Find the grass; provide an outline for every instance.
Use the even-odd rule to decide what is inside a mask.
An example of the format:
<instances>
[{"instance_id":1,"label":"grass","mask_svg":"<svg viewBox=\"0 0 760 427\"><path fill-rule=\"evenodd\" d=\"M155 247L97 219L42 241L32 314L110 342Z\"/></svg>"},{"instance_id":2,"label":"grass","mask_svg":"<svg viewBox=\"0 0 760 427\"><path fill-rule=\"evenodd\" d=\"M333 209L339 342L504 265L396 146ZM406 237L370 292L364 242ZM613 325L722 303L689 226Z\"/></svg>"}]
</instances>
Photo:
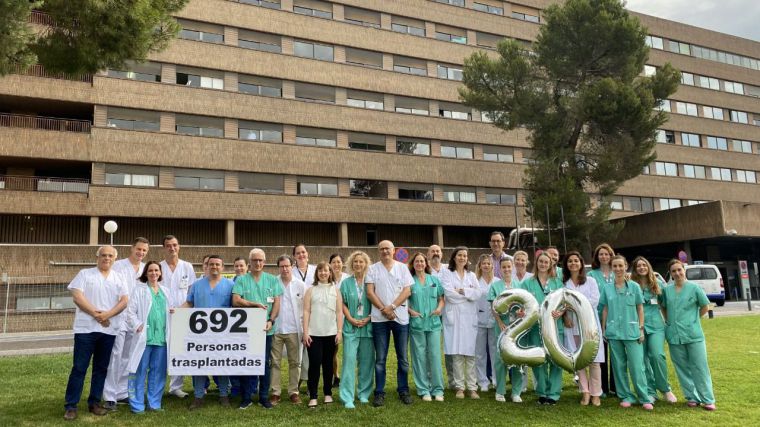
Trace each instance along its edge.
<instances>
[{"instance_id":1,"label":"grass","mask_svg":"<svg viewBox=\"0 0 760 427\"><path fill-rule=\"evenodd\" d=\"M681 402L675 405L659 402L651 414L638 407L627 409L618 408L618 399L605 399L601 408L578 406L579 394L567 372L561 400L556 407L538 406L531 391L523 395L524 404L499 403L494 400L494 392L481 393L481 401L456 400L450 391L446 391L445 402L423 402L416 398L413 406L402 405L395 394L395 360L392 349L389 358L386 407L378 408L357 404L356 410L347 410L338 402L312 410L284 402L269 412L257 405L244 411L236 409L222 410L216 402L215 395L209 394L203 408L191 413L186 409L190 399L181 400L166 395L163 400L164 412L137 416L130 413L128 407L120 405L118 412L97 418L86 411L86 399L89 383L88 377L79 410L78 423L104 425L220 425L313 426L327 425L376 426L424 425L429 426L474 425L577 425L610 426L629 425L747 426L760 424L760 386L760 318L751 316L703 319L703 326L708 339L708 354L718 408L715 412L686 408L671 365L669 380ZM71 355L45 355L0 358L0 426L63 425L63 398L71 360ZM410 374L410 384L414 395L413 381ZM190 391L189 379L184 390ZM285 370L283 380L288 377Z\"/></svg>"}]
</instances>

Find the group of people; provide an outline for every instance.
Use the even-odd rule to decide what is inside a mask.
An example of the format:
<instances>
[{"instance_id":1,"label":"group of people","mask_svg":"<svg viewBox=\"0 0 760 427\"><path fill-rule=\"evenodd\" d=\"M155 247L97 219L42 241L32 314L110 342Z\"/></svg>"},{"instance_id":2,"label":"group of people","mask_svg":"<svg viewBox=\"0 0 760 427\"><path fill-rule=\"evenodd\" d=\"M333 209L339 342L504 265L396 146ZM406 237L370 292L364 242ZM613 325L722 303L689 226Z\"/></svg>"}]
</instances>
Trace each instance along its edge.
<instances>
[{"instance_id":1,"label":"group of people","mask_svg":"<svg viewBox=\"0 0 760 427\"><path fill-rule=\"evenodd\" d=\"M491 254L481 254L472 270L467 247L454 248L447 264L443 264L443 251L437 244L411 255L406 264L396 260L394 243L386 240L378 243L378 261L373 264L367 252L355 251L345 260L338 253L315 265L310 263L307 247L300 243L276 259L278 275L265 272L266 252L257 248L234 260L234 279L223 277L224 261L220 255L207 255L203 261L203 275L197 279L192 264L179 258L180 242L171 234L163 238L164 261L145 261L150 246L146 238L135 238L128 257L117 261L117 249L104 245L97 250L97 267L81 270L68 287L75 303L73 364L66 391L65 420L75 419L87 369L92 359L92 374L88 408L94 415L104 415L119 402L128 402L132 412L159 411L167 379L167 341L171 316L175 308L249 307L266 310L266 360L264 375L235 377L214 376L221 406L230 407L230 396L240 395L239 409L249 408L255 401L268 410L282 401L281 366L284 348L288 363L287 397L292 404L300 404L300 383L306 379L310 409L318 405L320 376L324 404L332 403L335 386L345 408L355 408L355 401L384 406L387 357L392 336L396 357L396 386L401 403L413 404L408 378L410 349L415 393L424 401L443 401L445 388L441 353L441 339L449 387L457 398L480 399L478 392L495 388L495 400L506 402L507 384L511 382L510 401L520 403L529 383L527 367L506 366L499 355L498 336L523 313L519 306L502 315L492 310L492 303L505 289L526 289L541 304L549 293L566 287L584 294L593 307L604 341L590 366L575 373L583 405L600 406L602 396L617 395L623 408L638 404L651 411L659 392L667 402L677 402L669 384L664 348L666 340L688 406L715 410L704 339L699 320L708 310L708 300L699 286L686 280L683 263L674 259L668 266L673 282L667 285L657 279L648 260L637 257L629 274L626 259L604 243L594 250L591 271L586 275L584 258L574 250L561 257L554 246L537 253L531 271L528 253L519 250L511 256L504 252L504 234L495 231L490 237ZM540 404L553 405L561 398L563 371L550 360L532 369L533 385ZM561 340L570 351L579 345L580 335L573 311L562 309L553 313ZM212 380L205 376L194 376L191 410L201 407ZM542 346L540 325L536 325L519 339L522 347ZM184 377L170 377L169 394L185 399ZM342 363L338 363L337 348L343 344Z\"/></svg>"}]
</instances>

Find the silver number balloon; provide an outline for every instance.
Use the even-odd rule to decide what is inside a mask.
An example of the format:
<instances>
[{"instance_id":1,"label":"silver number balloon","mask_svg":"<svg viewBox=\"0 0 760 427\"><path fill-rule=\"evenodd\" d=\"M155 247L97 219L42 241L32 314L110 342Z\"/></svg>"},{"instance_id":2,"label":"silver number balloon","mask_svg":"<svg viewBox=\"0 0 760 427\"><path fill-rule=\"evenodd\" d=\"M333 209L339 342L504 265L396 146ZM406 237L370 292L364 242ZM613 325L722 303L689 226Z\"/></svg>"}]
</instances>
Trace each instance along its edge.
<instances>
[{"instance_id":1,"label":"silver number balloon","mask_svg":"<svg viewBox=\"0 0 760 427\"><path fill-rule=\"evenodd\" d=\"M532 326L538 321L540 316L538 302L530 292L522 289L507 289L496 298L492 305L494 311L499 314L507 314L514 305L520 305L525 313L524 317L519 317L508 325L499 337L498 342L499 351L502 359L507 366L517 366L521 365L538 366L545 362L546 354L543 348L538 347L522 348L516 343L520 337L529 331Z\"/></svg>"},{"instance_id":2,"label":"silver number balloon","mask_svg":"<svg viewBox=\"0 0 760 427\"><path fill-rule=\"evenodd\" d=\"M591 364L596 356L600 345L600 332L597 326L596 319L593 307L585 296L579 292L568 289L562 289L550 293L544 301L541 307L541 332L545 350L548 355L555 364L570 372L574 372L584 368ZM557 321L552 316L552 312L565 307L575 312L580 335L580 344L574 352L569 351L558 341Z\"/></svg>"}]
</instances>

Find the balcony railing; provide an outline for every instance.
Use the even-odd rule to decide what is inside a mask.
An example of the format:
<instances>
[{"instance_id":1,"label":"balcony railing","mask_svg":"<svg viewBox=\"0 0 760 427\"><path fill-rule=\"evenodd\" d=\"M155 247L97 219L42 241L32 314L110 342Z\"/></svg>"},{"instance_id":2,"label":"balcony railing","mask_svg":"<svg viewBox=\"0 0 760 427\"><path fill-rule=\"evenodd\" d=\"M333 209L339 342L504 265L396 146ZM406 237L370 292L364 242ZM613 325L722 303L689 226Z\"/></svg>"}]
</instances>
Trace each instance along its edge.
<instances>
[{"instance_id":1,"label":"balcony railing","mask_svg":"<svg viewBox=\"0 0 760 427\"><path fill-rule=\"evenodd\" d=\"M48 26L55 26L54 22L51 16L44 12L36 10L32 10L32 11L29 17L29 23Z\"/></svg>"},{"instance_id":2,"label":"balcony railing","mask_svg":"<svg viewBox=\"0 0 760 427\"><path fill-rule=\"evenodd\" d=\"M92 123L86 120L66 119L55 118L36 116L31 116L14 114L0 113L0 127L12 127L27 128L47 130L73 132L90 133Z\"/></svg>"},{"instance_id":3,"label":"balcony railing","mask_svg":"<svg viewBox=\"0 0 760 427\"><path fill-rule=\"evenodd\" d=\"M90 182L88 179L72 178L37 177L35 176L20 176L0 175L0 191L6 191L10 190L23 191L56 192L81 193L88 193Z\"/></svg>"},{"instance_id":4,"label":"balcony railing","mask_svg":"<svg viewBox=\"0 0 760 427\"><path fill-rule=\"evenodd\" d=\"M93 76L91 74L73 75L65 73L52 73L45 70L43 66L39 64L35 64L25 68L21 66L17 65L13 73L23 75L46 78L60 79L85 82L88 83L92 83Z\"/></svg>"}]
</instances>

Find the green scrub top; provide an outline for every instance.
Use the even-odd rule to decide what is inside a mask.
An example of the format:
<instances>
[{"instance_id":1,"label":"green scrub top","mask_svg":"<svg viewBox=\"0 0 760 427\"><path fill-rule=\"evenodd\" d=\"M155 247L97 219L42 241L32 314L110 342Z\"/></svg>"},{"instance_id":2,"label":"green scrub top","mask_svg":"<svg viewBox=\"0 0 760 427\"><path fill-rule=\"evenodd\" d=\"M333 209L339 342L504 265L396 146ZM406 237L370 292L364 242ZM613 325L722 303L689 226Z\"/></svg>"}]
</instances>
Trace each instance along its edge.
<instances>
[{"instance_id":1,"label":"green scrub top","mask_svg":"<svg viewBox=\"0 0 760 427\"><path fill-rule=\"evenodd\" d=\"M612 285L614 282L614 274L611 270L606 278L601 270L602 269L592 269L587 275L595 280L598 286L599 290L600 298L606 285ZM598 308L599 312L599 317L601 320L601 308Z\"/></svg>"},{"instance_id":2,"label":"green scrub top","mask_svg":"<svg viewBox=\"0 0 760 427\"><path fill-rule=\"evenodd\" d=\"M520 283L520 288L524 289L531 293L536 299L540 307L549 293L564 288L564 284L562 283L561 279L557 277L549 278L546 287L542 287L536 274ZM539 324L535 324L525 336L525 343L529 346L539 346L543 345L542 343ZM562 318L556 319L559 342L564 342L564 324Z\"/></svg>"},{"instance_id":3,"label":"green scrub top","mask_svg":"<svg viewBox=\"0 0 760 427\"><path fill-rule=\"evenodd\" d=\"M347 307L352 318L359 320L369 317L372 306L368 299L366 292L366 283L363 283L358 286L355 276L350 276L342 281L340 291L345 306ZM343 334L347 336L353 336L359 338L368 338L372 337L372 326L371 322L367 323L364 327L358 328L346 320L343 325Z\"/></svg>"},{"instance_id":4,"label":"green scrub top","mask_svg":"<svg viewBox=\"0 0 760 427\"><path fill-rule=\"evenodd\" d=\"M709 301L701 287L694 283L686 281L679 293L674 284L665 287L660 297L660 305L667 310L666 327L666 338L669 344L688 344L703 341L704 335L701 327L699 311L703 306L708 305Z\"/></svg>"},{"instance_id":5,"label":"green scrub top","mask_svg":"<svg viewBox=\"0 0 760 427\"><path fill-rule=\"evenodd\" d=\"M265 272L262 272L260 279L257 283L250 273L239 277L233 286L232 293L238 295L248 301L262 304L267 306L267 319L269 319L273 308L274 298L282 295L284 291L282 286L275 276ZM273 326L266 335L274 335L275 331Z\"/></svg>"},{"instance_id":6,"label":"green scrub top","mask_svg":"<svg viewBox=\"0 0 760 427\"><path fill-rule=\"evenodd\" d=\"M637 305L643 304L643 296L640 286L635 282L627 280L622 288L618 289L614 283L610 286L605 286L604 291L600 297L599 306L603 308L607 306L607 318L605 330L605 337L608 339L623 340L637 340L641 337L641 333L638 316Z\"/></svg>"},{"instance_id":7,"label":"green scrub top","mask_svg":"<svg viewBox=\"0 0 760 427\"><path fill-rule=\"evenodd\" d=\"M654 294L648 289L642 289L645 332L648 334L665 331L665 323L660 309L659 300L659 296ZM662 294L665 284L659 281L658 280L658 284Z\"/></svg>"},{"instance_id":8,"label":"green scrub top","mask_svg":"<svg viewBox=\"0 0 760 427\"><path fill-rule=\"evenodd\" d=\"M166 315L167 305L166 298L160 288L155 294L149 286L148 288L152 296L152 301L147 320L147 345L163 346L166 345Z\"/></svg>"},{"instance_id":9,"label":"green scrub top","mask_svg":"<svg viewBox=\"0 0 760 427\"><path fill-rule=\"evenodd\" d=\"M438 308L439 300L444 294L444 290L442 285L438 278L429 274L425 274L425 279L424 283L420 283L419 277L415 274L413 274L414 281L411 287L411 295L409 299L411 309L420 313L421 317L414 317L410 316L410 329L417 331L422 331L427 332L438 331L442 329L441 315L430 314Z\"/></svg>"}]
</instances>

